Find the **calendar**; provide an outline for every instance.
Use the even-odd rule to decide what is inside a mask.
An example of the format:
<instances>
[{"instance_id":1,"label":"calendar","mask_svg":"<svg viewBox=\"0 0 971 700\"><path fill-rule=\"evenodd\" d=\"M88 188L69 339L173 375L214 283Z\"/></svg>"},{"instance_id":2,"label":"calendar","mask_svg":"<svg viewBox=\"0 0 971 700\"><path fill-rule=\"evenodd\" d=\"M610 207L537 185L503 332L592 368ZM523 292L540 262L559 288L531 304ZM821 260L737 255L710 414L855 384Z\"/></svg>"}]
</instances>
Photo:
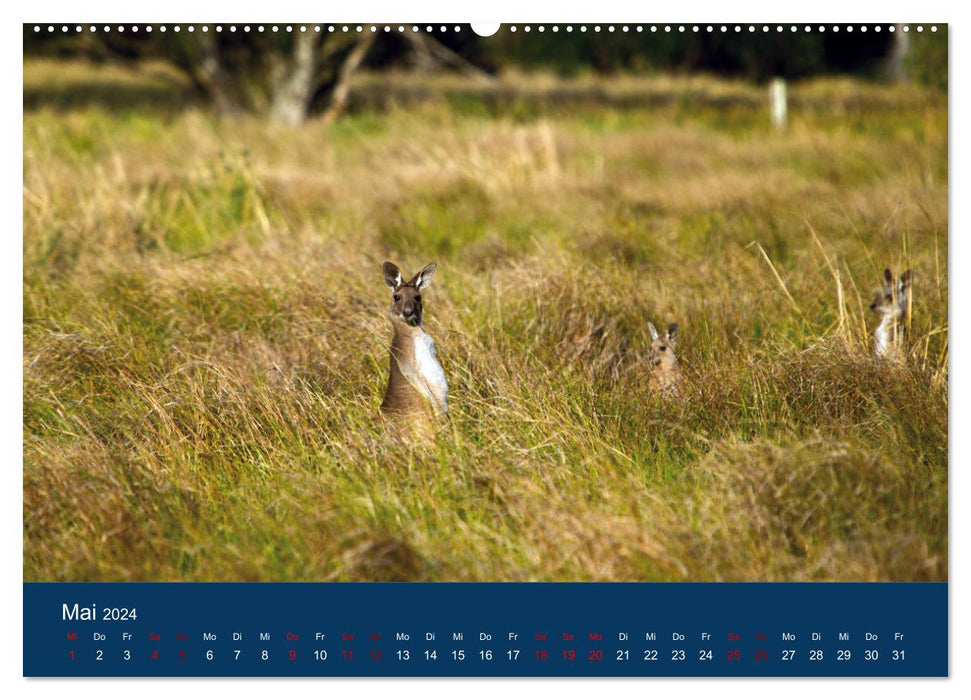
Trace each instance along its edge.
<instances>
[{"instance_id":1,"label":"calendar","mask_svg":"<svg viewBox=\"0 0 971 700\"><path fill-rule=\"evenodd\" d=\"M24 677L872 678L949 676L949 480L949 27L947 23L591 22L385 23L361 22L28 22L23 25L23 638Z\"/></svg>"},{"instance_id":2,"label":"calendar","mask_svg":"<svg viewBox=\"0 0 971 700\"><path fill-rule=\"evenodd\" d=\"M946 614L946 585L933 584L564 584L27 584L25 602L31 623L25 631L26 675L106 676L855 676L939 676L947 674L947 631L930 622Z\"/></svg>"}]
</instances>

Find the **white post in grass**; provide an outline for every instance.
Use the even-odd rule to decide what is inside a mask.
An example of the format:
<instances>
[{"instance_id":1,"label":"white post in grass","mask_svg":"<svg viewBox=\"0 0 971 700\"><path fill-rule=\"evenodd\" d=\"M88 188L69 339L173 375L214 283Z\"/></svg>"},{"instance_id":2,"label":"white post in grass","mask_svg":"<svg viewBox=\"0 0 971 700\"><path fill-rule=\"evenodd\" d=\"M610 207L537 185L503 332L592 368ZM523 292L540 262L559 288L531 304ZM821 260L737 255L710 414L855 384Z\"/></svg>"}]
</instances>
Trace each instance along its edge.
<instances>
[{"instance_id":1,"label":"white post in grass","mask_svg":"<svg viewBox=\"0 0 971 700\"><path fill-rule=\"evenodd\" d=\"M783 78L774 78L770 84L770 104L772 124L777 130L782 131L786 129L787 125L787 96L786 83Z\"/></svg>"}]
</instances>

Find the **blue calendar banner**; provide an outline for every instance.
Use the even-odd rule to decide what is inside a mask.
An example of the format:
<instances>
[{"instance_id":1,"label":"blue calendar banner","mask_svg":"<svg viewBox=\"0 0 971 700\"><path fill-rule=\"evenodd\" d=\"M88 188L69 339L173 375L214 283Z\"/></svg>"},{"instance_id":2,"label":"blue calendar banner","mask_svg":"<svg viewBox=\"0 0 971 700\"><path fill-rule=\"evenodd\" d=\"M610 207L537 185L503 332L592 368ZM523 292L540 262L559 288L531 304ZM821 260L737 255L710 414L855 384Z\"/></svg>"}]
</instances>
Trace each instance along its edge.
<instances>
[{"instance_id":1,"label":"blue calendar banner","mask_svg":"<svg viewBox=\"0 0 971 700\"><path fill-rule=\"evenodd\" d=\"M424 676L756 677L761 676L946 676L948 672L947 583L24 583L24 676Z\"/></svg>"}]
</instances>

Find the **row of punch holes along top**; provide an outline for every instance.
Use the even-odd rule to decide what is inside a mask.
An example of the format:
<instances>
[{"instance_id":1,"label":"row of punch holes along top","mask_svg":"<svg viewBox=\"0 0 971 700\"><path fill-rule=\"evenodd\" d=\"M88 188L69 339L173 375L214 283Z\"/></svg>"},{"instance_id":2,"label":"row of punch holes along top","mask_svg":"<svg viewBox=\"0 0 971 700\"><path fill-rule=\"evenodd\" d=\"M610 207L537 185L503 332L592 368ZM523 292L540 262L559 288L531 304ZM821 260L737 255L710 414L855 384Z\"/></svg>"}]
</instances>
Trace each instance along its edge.
<instances>
[{"instance_id":1,"label":"row of punch holes along top","mask_svg":"<svg viewBox=\"0 0 971 700\"><path fill-rule=\"evenodd\" d=\"M796 26L792 25L664 25L565 25L509 26L507 31L540 32L599 32L646 32L712 33L743 32L783 32L787 29L791 32L797 32L801 29L805 32L841 32L841 25ZM407 31L418 32L423 29L418 25L247 25L190 25L158 25L157 30L163 33L170 30L174 32L216 31L243 32L279 32L308 31L333 33L395 31L402 33ZM88 25L88 32L130 31L134 33L141 31L151 33L154 29L152 25L106 25L102 26ZM81 32L85 29L80 25L43 26L34 25L34 32L46 31L67 33L71 31ZM851 34L854 30L865 33L870 30L880 33L885 28L881 25L843 25L842 30ZM461 32L461 26L437 26L426 25L423 30L429 33ZM886 31L895 32L897 25L886 25ZM925 26L916 24L916 32L924 32ZM902 25L902 31L909 32L913 28L909 25ZM930 32L937 32L937 25L930 25Z\"/></svg>"}]
</instances>

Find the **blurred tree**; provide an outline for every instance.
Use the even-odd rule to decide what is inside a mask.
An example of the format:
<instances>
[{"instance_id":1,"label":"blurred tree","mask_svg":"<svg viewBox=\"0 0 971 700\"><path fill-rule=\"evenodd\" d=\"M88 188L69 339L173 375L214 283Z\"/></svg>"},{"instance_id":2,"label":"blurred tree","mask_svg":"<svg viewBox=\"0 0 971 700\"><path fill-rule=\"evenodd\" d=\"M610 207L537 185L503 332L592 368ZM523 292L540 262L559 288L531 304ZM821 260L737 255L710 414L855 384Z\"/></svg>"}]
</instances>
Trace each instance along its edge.
<instances>
[{"instance_id":1,"label":"blurred tree","mask_svg":"<svg viewBox=\"0 0 971 700\"><path fill-rule=\"evenodd\" d=\"M34 32L31 26L24 25L24 53L86 56L96 60L115 59L135 61L151 58L167 60L185 73L198 97L210 103L222 114L251 113L265 114L282 124L294 125L319 114L326 120L337 118L349 101L349 81L354 72L365 60L378 35L373 32L314 32L311 24L306 30L282 31L229 31L176 31L170 26L165 32L103 31ZM381 35L384 46L375 62L386 67L402 63L417 71L455 70L479 80L491 80L491 76L461 54L477 54L477 38L472 32L444 34L442 42L426 32L406 32L400 35Z\"/></svg>"},{"instance_id":2,"label":"blurred tree","mask_svg":"<svg viewBox=\"0 0 971 700\"><path fill-rule=\"evenodd\" d=\"M312 115L323 115L327 120L336 117L347 104L349 78L362 62L375 39L371 32L358 33L301 31L284 32L206 31L127 32L35 33L25 26L25 52L62 55L85 55L96 60L110 59L136 61L153 58L168 60L186 75L198 97L210 103L223 115L247 112L264 114L284 124L297 124Z\"/></svg>"},{"instance_id":3,"label":"blurred tree","mask_svg":"<svg viewBox=\"0 0 971 700\"><path fill-rule=\"evenodd\" d=\"M903 31L903 24L897 24L893 26L895 30L892 36L890 50L887 55L886 61L887 67L887 74L890 80L896 82L903 81L906 77L906 72L905 63L907 60L910 47L909 33Z\"/></svg>"},{"instance_id":4,"label":"blurred tree","mask_svg":"<svg viewBox=\"0 0 971 700\"><path fill-rule=\"evenodd\" d=\"M331 120L344 108L347 100L347 80L363 60L374 39L374 34L319 33L312 31L302 32L202 32L159 33L149 49L152 54L168 58L188 76L198 94L225 114L248 112L267 114L277 121L290 125L298 124L311 115L320 114ZM115 33L107 42L116 55L121 52Z\"/></svg>"}]
</instances>

